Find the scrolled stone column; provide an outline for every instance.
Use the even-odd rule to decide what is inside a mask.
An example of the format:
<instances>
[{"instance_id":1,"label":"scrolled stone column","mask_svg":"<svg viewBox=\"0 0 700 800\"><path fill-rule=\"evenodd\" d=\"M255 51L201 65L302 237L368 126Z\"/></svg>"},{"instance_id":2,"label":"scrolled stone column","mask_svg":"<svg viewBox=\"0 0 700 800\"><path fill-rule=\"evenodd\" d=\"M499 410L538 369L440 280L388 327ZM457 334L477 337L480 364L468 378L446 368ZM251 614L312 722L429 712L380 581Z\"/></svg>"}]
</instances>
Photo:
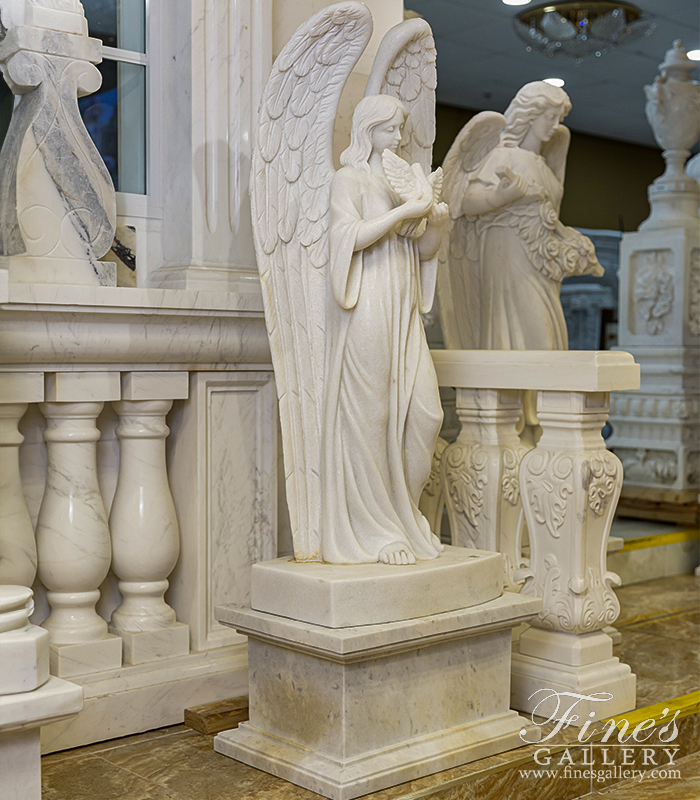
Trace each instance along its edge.
<instances>
[{"instance_id":1,"label":"scrolled stone column","mask_svg":"<svg viewBox=\"0 0 700 800\"><path fill-rule=\"evenodd\" d=\"M463 426L457 440L445 448L441 461L441 479L454 545L501 552L504 557L506 572L505 585L509 590L518 591L519 586L513 575L520 566L523 524L523 518L518 473L520 462L527 449L519 440L516 427L522 408L520 391L457 388L456 411Z\"/></svg>"},{"instance_id":2,"label":"scrolled stone column","mask_svg":"<svg viewBox=\"0 0 700 800\"><path fill-rule=\"evenodd\" d=\"M51 612L43 625L50 633L52 673L62 678L121 666L121 639L108 633L106 622L94 610L100 595L99 588L109 570L111 559L110 537L106 512L97 480L96 443L100 435L95 423L105 400L119 399L119 373L95 372L91 373L52 373L47 375L45 401L39 406L47 421L47 427L44 433L48 451L48 469L46 487L39 513L36 532L39 561L39 576L46 589Z\"/></svg>"},{"instance_id":3,"label":"scrolled stone column","mask_svg":"<svg viewBox=\"0 0 700 800\"><path fill-rule=\"evenodd\" d=\"M592 711L599 719L634 708L636 680L629 667L612 656L612 640L602 629L614 622L619 613L619 603L612 587L619 584L619 577L606 569L607 543L622 484L622 466L618 458L607 450L600 431L608 418L609 394L605 392L540 391L538 395L538 416L544 432L537 446L523 457L520 469L520 483L531 548L530 565L516 574L525 580L521 593L543 598L543 610L531 620L531 627L520 636L519 651L513 655L512 704L519 710L532 712L543 698L539 693L546 690L571 691L589 695L599 691L613 694L607 702L583 701L577 712L581 725ZM546 715L546 707L540 706L537 713Z\"/></svg>"},{"instance_id":4,"label":"scrolled stone column","mask_svg":"<svg viewBox=\"0 0 700 800\"><path fill-rule=\"evenodd\" d=\"M0 41L0 60L3 76L17 100L0 156L0 266L8 269L11 282L116 285L116 264L98 261L111 248L116 222L116 196L110 175L83 122L78 107L78 98L96 91L103 80L95 65L102 60L100 41L87 36L87 25L80 0L31 0L16 0L1 4L3 35Z\"/></svg>"},{"instance_id":5,"label":"scrolled stone column","mask_svg":"<svg viewBox=\"0 0 700 800\"><path fill-rule=\"evenodd\" d=\"M164 600L169 576L176 564L180 551L179 528L166 468L165 441L169 431L165 420L174 400L188 397L188 372L171 373L123 373L122 378L122 400L113 406L120 419L116 431L120 444L119 476L110 515L113 558L112 568L119 579L119 587L123 600L111 617L110 630L123 638L125 662L134 664L187 654L189 650L189 627L176 621L176 613Z\"/></svg>"}]
</instances>

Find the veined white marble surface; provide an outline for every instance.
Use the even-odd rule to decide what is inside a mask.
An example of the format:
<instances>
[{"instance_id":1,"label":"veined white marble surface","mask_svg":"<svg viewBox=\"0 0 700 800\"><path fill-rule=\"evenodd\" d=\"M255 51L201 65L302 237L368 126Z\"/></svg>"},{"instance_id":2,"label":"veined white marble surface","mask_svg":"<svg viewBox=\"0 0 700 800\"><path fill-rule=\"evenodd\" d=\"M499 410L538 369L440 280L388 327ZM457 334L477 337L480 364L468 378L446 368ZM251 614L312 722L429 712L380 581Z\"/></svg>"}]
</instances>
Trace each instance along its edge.
<instances>
[{"instance_id":1,"label":"veined white marble surface","mask_svg":"<svg viewBox=\"0 0 700 800\"><path fill-rule=\"evenodd\" d=\"M155 314L160 309L181 309L191 311L241 311L262 312L262 298L258 276L249 279L245 285L246 291L230 292L207 290L85 286L68 286L49 284L7 284L5 293L0 298L3 303L19 304L35 306L91 306L113 308L147 309Z\"/></svg>"},{"instance_id":2,"label":"veined white marble surface","mask_svg":"<svg viewBox=\"0 0 700 800\"><path fill-rule=\"evenodd\" d=\"M43 686L33 691L7 695L0 695L0 732L10 731L44 725L74 716L83 707L83 691L81 687L51 675Z\"/></svg>"},{"instance_id":3,"label":"veined white marble surface","mask_svg":"<svg viewBox=\"0 0 700 800\"><path fill-rule=\"evenodd\" d=\"M503 581L503 563L499 553L489 553L461 547L446 547L439 560L420 561L413 565L337 565L314 562L300 563L286 558L255 564L252 570L251 605L254 610L336 629L349 626L370 625L432 615L478 605L501 596Z\"/></svg>"},{"instance_id":4,"label":"veined white marble surface","mask_svg":"<svg viewBox=\"0 0 700 800\"><path fill-rule=\"evenodd\" d=\"M85 694L85 708L76 718L57 722L42 728L42 751L48 753L182 722L184 708L247 694L247 660L245 642L236 645L133 666L125 665L119 669L74 678Z\"/></svg>"},{"instance_id":5,"label":"veined white marble surface","mask_svg":"<svg viewBox=\"0 0 700 800\"><path fill-rule=\"evenodd\" d=\"M24 15L16 2L5 3L1 12L9 20L0 43L0 61L5 79L16 99L0 162L0 191L3 201L0 211L0 266L9 269L13 282L116 285L116 265L98 260L110 249L116 224L116 200L112 179L80 115L77 98L98 91L103 79L95 65L101 61L101 42L87 36L87 25L80 2L58 5L41 0L25 4Z\"/></svg>"},{"instance_id":6,"label":"veined white marble surface","mask_svg":"<svg viewBox=\"0 0 700 800\"><path fill-rule=\"evenodd\" d=\"M269 343L263 318L258 278L251 285L251 293L235 294L176 290L11 284L0 307L0 347L3 353L3 371L11 364L31 364L47 368L52 362L68 366L119 364L122 369L138 364L169 365L173 368L188 369L194 364L199 368L224 369L233 364L267 365L270 361Z\"/></svg>"},{"instance_id":7,"label":"veined white marble surface","mask_svg":"<svg viewBox=\"0 0 700 800\"><path fill-rule=\"evenodd\" d=\"M466 609L398 622L332 629L245 609L219 609L219 617L248 635L250 721L215 738L215 750L337 800L344 800L518 746L520 730L529 725L508 707L512 629L537 609L541 601L506 592L500 598ZM364 565L360 568L371 571L376 565Z\"/></svg>"},{"instance_id":8,"label":"veined white marble surface","mask_svg":"<svg viewBox=\"0 0 700 800\"><path fill-rule=\"evenodd\" d=\"M48 632L34 625L29 624L29 616L33 611L32 590L24 586L8 585L0 585L0 675L0 696L34 691L49 679L49 649Z\"/></svg>"},{"instance_id":9,"label":"veined white marble surface","mask_svg":"<svg viewBox=\"0 0 700 800\"><path fill-rule=\"evenodd\" d=\"M73 717L79 712L83 704L83 693L81 687L54 677L49 678L40 688L15 694L0 695L0 791L4 800L41 800L40 726ZM4 654L0 644L0 662L5 669Z\"/></svg>"},{"instance_id":10,"label":"veined white marble surface","mask_svg":"<svg viewBox=\"0 0 700 800\"><path fill-rule=\"evenodd\" d=\"M482 631L495 630L511 624L516 625L532 617L541 607L541 599L504 592L500 597L475 607L390 623L333 629L276 616L241 606L219 606L216 610L217 617L221 622L247 634L252 631L271 639L293 641L301 647L331 654L344 655L378 650L403 644L409 648L440 635L468 628Z\"/></svg>"}]
</instances>

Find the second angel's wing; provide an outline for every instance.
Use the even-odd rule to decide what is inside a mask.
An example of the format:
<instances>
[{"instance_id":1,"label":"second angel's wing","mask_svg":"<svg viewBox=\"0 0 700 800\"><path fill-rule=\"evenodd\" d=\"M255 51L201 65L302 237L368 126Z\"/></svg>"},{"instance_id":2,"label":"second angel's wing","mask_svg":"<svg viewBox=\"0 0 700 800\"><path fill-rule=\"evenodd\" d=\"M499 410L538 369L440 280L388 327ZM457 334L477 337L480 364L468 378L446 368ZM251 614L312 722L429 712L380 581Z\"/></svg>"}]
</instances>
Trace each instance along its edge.
<instances>
[{"instance_id":1,"label":"second angel's wing","mask_svg":"<svg viewBox=\"0 0 700 800\"><path fill-rule=\"evenodd\" d=\"M566 164L571 135L569 129L565 126L560 124L555 131L552 137L542 145L541 154L545 159L548 165L561 184L564 183Z\"/></svg>"},{"instance_id":2,"label":"second angel's wing","mask_svg":"<svg viewBox=\"0 0 700 800\"><path fill-rule=\"evenodd\" d=\"M501 132L505 126L505 117L498 112L485 111L477 114L465 125L455 139L442 164L444 174L443 197L450 207L452 215L459 215L463 196L469 180L469 173L476 169L490 151L498 144Z\"/></svg>"},{"instance_id":3,"label":"second angel's wing","mask_svg":"<svg viewBox=\"0 0 700 800\"><path fill-rule=\"evenodd\" d=\"M410 164L419 163L425 173L431 172L432 148L435 137L436 50L430 26L423 19L416 18L405 21L390 29L384 37L377 52L364 96L388 94L397 98L405 105L409 112L398 154Z\"/></svg>"},{"instance_id":4,"label":"second angel's wing","mask_svg":"<svg viewBox=\"0 0 700 800\"><path fill-rule=\"evenodd\" d=\"M345 2L324 8L296 31L274 64L262 98L252 154L251 206L255 243L272 358L279 401L287 494L296 560L320 559L320 450L324 384L326 284L326 265L328 261L329 188L333 174L332 144L337 108L347 78L366 46L372 33L371 14L362 3Z\"/></svg>"},{"instance_id":5,"label":"second angel's wing","mask_svg":"<svg viewBox=\"0 0 700 800\"><path fill-rule=\"evenodd\" d=\"M450 209L450 217L444 229L438 260L438 293L441 323L445 344L448 349L468 349L476 345L470 332L478 328L478 320L474 319L478 304L474 302L475 277L470 274L472 267L469 250L468 233L468 222L462 213L463 199L474 171L493 148L498 144L501 132L505 125L505 117L497 112L485 111L474 116L462 129L453 143L443 163L444 178L443 197Z\"/></svg>"}]
</instances>

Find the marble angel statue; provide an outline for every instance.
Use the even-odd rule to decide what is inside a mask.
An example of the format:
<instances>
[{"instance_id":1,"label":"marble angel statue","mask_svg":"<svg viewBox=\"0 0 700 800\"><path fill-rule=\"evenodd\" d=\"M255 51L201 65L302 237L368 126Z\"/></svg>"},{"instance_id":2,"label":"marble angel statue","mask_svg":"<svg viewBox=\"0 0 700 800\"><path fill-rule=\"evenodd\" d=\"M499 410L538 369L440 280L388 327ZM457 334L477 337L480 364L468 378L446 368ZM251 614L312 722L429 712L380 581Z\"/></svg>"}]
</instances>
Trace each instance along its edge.
<instances>
[{"instance_id":1,"label":"marble angel statue","mask_svg":"<svg viewBox=\"0 0 700 800\"><path fill-rule=\"evenodd\" d=\"M447 347L460 349L568 349L568 337L560 299L561 280L566 276L584 274L603 275L591 241L574 229L561 224L559 217L570 132L561 122L572 106L564 90L539 81L523 85L503 114L487 111L475 115L457 136L444 162L444 195L450 209L450 220L441 247L438 290L442 325Z\"/></svg>"},{"instance_id":2,"label":"marble angel statue","mask_svg":"<svg viewBox=\"0 0 700 800\"><path fill-rule=\"evenodd\" d=\"M263 96L253 152L251 191L254 231L280 409L287 493L296 559L344 563L382 562L402 565L438 556L442 548L417 504L429 472L442 417L438 387L420 316L431 307L435 289L441 229L449 214L440 199L441 173L428 174L434 137L435 48L430 28L423 20L411 19L390 30L379 48L365 94L354 111L350 146L342 153L338 172L333 167L332 143L337 107L346 79L368 43L373 28L370 12L361 3L345 2L324 9L297 30L276 61Z\"/></svg>"}]
</instances>

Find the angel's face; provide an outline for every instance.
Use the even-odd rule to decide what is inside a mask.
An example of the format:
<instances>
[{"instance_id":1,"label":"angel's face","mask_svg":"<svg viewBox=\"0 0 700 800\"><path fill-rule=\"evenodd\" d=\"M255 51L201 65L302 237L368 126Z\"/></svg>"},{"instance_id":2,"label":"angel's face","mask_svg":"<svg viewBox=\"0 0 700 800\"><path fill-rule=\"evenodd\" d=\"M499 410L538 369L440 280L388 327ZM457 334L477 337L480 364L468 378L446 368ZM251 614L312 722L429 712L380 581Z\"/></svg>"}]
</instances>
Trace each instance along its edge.
<instances>
[{"instance_id":1,"label":"angel's face","mask_svg":"<svg viewBox=\"0 0 700 800\"><path fill-rule=\"evenodd\" d=\"M387 149L395 153L401 140L404 123L404 115L398 110L393 118L387 122L381 123L372 129L372 143L374 151L380 153Z\"/></svg>"},{"instance_id":2,"label":"angel's face","mask_svg":"<svg viewBox=\"0 0 700 800\"><path fill-rule=\"evenodd\" d=\"M531 125L531 131L543 142L549 141L552 137L558 126L560 121L561 109L557 107L549 107L534 119Z\"/></svg>"}]
</instances>

